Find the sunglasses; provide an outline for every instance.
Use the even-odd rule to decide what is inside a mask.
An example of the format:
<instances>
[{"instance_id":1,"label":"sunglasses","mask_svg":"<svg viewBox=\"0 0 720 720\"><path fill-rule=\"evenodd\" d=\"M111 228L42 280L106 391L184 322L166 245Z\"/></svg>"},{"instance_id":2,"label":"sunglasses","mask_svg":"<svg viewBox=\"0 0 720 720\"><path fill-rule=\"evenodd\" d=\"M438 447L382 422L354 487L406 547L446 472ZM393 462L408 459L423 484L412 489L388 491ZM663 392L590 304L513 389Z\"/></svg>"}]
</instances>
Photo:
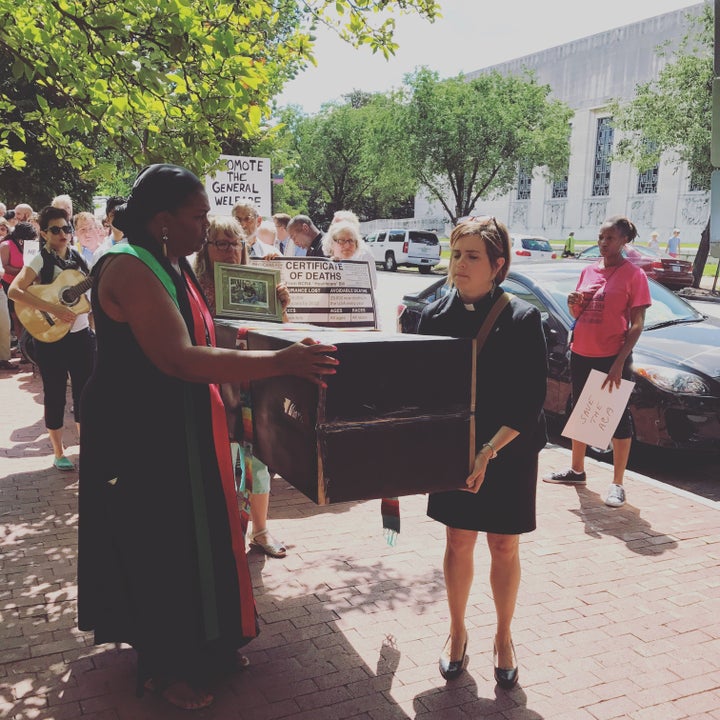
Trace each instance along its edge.
<instances>
[{"instance_id":1,"label":"sunglasses","mask_svg":"<svg viewBox=\"0 0 720 720\"><path fill-rule=\"evenodd\" d=\"M487 223L491 222L494 224L495 228L498 233L500 232L495 216L475 216L469 215L458 219L456 226L463 222L472 222Z\"/></svg>"},{"instance_id":2,"label":"sunglasses","mask_svg":"<svg viewBox=\"0 0 720 720\"><path fill-rule=\"evenodd\" d=\"M219 250L223 251L228 249L232 247L237 247L239 242L234 242L219 240L221 241L208 241L207 245L213 245Z\"/></svg>"},{"instance_id":3,"label":"sunglasses","mask_svg":"<svg viewBox=\"0 0 720 720\"><path fill-rule=\"evenodd\" d=\"M47 231L54 235L58 235L62 233L65 234L72 234L73 230L72 226L66 225L61 227L57 226L51 226L47 228Z\"/></svg>"}]
</instances>

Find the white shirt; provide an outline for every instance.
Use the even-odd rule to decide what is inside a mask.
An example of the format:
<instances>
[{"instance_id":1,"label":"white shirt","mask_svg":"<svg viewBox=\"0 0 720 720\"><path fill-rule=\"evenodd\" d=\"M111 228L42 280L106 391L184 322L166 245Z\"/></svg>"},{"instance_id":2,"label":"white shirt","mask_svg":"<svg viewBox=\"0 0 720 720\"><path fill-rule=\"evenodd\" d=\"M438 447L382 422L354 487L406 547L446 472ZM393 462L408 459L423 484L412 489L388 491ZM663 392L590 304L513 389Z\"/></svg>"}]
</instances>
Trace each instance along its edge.
<instances>
[{"instance_id":1,"label":"white shirt","mask_svg":"<svg viewBox=\"0 0 720 720\"><path fill-rule=\"evenodd\" d=\"M89 318L88 313L82 313L76 316L76 319L70 329L70 333L74 333L85 329L89 327ZM40 254L34 256L28 265L36 274L39 278L44 262L44 257ZM53 267L53 282L62 271L62 269L55 264ZM85 294L89 300L90 291L88 290Z\"/></svg>"}]
</instances>

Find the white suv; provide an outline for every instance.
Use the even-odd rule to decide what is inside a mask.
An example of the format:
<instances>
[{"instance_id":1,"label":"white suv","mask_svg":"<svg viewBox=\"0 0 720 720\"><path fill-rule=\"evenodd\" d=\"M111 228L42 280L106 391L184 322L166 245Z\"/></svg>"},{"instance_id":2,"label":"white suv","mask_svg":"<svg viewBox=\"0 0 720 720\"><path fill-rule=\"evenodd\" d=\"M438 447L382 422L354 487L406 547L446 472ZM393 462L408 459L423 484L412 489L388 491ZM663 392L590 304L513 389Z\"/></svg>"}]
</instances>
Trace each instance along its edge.
<instances>
[{"instance_id":1,"label":"white suv","mask_svg":"<svg viewBox=\"0 0 720 720\"><path fill-rule=\"evenodd\" d=\"M382 264L386 271L395 271L400 266L417 267L421 273L429 273L434 266L439 264L441 251L439 239L435 233L426 231L397 229L386 229L371 233L365 237L365 242L376 263Z\"/></svg>"}]
</instances>

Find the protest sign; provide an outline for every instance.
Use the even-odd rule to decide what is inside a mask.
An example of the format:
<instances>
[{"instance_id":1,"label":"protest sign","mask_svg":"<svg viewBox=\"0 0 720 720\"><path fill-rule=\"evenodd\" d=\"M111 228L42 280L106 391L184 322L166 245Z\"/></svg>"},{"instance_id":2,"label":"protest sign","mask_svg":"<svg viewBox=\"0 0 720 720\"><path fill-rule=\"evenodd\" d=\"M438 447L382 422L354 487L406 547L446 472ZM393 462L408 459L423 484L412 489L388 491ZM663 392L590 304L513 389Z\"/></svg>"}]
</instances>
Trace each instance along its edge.
<instances>
[{"instance_id":1,"label":"protest sign","mask_svg":"<svg viewBox=\"0 0 720 720\"><path fill-rule=\"evenodd\" d=\"M238 201L249 201L254 205L262 217L271 217L272 208L270 158L265 158L220 155L224 165L222 169L214 174L206 176L205 185L210 204L210 215L231 215L232 208Z\"/></svg>"},{"instance_id":2,"label":"protest sign","mask_svg":"<svg viewBox=\"0 0 720 720\"><path fill-rule=\"evenodd\" d=\"M267 260L251 260L250 265L280 269L280 281L287 285L291 300L287 311L289 322L304 323L334 328L377 329L377 315L369 265L364 261L332 261L320 258L307 258L298 257Z\"/></svg>"},{"instance_id":3,"label":"protest sign","mask_svg":"<svg viewBox=\"0 0 720 720\"><path fill-rule=\"evenodd\" d=\"M608 446L624 412L635 383L627 380L621 380L620 388L613 387L612 392L607 388L601 387L608 374L592 369L587 381L562 432L564 436L595 447L604 448Z\"/></svg>"},{"instance_id":4,"label":"protest sign","mask_svg":"<svg viewBox=\"0 0 720 720\"><path fill-rule=\"evenodd\" d=\"M40 250L39 240L25 240L23 250L23 261L24 265L28 265L35 256L39 254Z\"/></svg>"}]
</instances>

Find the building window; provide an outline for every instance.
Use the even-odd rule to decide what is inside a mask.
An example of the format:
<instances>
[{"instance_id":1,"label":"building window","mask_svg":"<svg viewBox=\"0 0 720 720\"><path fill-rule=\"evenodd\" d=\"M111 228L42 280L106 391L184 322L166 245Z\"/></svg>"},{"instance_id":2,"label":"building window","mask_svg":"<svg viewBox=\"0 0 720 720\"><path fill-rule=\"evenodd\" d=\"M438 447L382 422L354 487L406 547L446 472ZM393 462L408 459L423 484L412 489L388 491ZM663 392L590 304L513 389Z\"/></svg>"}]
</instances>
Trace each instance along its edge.
<instances>
[{"instance_id":1,"label":"building window","mask_svg":"<svg viewBox=\"0 0 720 720\"><path fill-rule=\"evenodd\" d=\"M610 117L598 118L596 145L595 149L593 183L592 186L592 196L605 196L609 195L610 178L611 164L610 160L613 144L613 135L614 131L612 126Z\"/></svg>"},{"instance_id":2,"label":"building window","mask_svg":"<svg viewBox=\"0 0 720 720\"><path fill-rule=\"evenodd\" d=\"M518 174L517 189L517 200L529 200L531 196L531 188L532 174L527 172L526 170L520 167Z\"/></svg>"},{"instance_id":3,"label":"building window","mask_svg":"<svg viewBox=\"0 0 720 720\"><path fill-rule=\"evenodd\" d=\"M639 173L638 177L637 190L637 195L648 194L656 194L658 178L659 167L656 163L655 166L643 172ZM649 156L656 154L657 146L655 142L645 139L643 142L643 154Z\"/></svg>"},{"instance_id":4,"label":"building window","mask_svg":"<svg viewBox=\"0 0 720 720\"><path fill-rule=\"evenodd\" d=\"M689 192L707 192L708 188L699 180L695 174L691 174L689 181Z\"/></svg>"},{"instance_id":5,"label":"building window","mask_svg":"<svg viewBox=\"0 0 720 720\"><path fill-rule=\"evenodd\" d=\"M637 194L657 194L658 170L658 165L655 165L654 167L638 175Z\"/></svg>"},{"instance_id":6,"label":"building window","mask_svg":"<svg viewBox=\"0 0 720 720\"><path fill-rule=\"evenodd\" d=\"M566 176L561 180L557 180L552 182L552 199L563 198L567 198L568 194L568 176Z\"/></svg>"}]
</instances>

